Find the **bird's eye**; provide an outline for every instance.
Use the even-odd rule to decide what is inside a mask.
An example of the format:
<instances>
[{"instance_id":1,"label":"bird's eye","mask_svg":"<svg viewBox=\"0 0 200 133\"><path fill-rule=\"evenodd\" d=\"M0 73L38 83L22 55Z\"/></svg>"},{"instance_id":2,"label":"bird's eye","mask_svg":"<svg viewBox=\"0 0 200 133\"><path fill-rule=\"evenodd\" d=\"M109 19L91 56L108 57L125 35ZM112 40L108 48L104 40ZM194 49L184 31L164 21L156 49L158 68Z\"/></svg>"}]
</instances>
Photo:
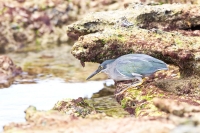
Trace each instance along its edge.
<instances>
[{"instance_id":1,"label":"bird's eye","mask_svg":"<svg viewBox=\"0 0 200 133\"><path fill-rule=\"evenodd\" d=\"M102 69L103 69L103 66L100 65L99 68Z\"/></svg>"}]
</instances>

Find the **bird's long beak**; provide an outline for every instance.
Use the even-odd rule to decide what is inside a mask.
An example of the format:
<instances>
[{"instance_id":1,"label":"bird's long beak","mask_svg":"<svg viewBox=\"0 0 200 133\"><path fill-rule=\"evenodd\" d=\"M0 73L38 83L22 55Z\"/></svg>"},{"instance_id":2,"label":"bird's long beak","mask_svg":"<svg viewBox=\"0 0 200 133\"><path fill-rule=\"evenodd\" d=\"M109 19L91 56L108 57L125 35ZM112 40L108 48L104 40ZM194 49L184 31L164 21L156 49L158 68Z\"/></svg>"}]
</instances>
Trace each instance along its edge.
<instances>
[{"instance_id":1,"label":"bird's long beak","mask_svg":"<svg viewBox=\"0 0 200 133\"><path fill-rule=\"evenodd\" d=\"M100 72L101 72L102 69L99 67L96 71L89 76L86 80L88 80Z\"/></svg>"}]
</instances>

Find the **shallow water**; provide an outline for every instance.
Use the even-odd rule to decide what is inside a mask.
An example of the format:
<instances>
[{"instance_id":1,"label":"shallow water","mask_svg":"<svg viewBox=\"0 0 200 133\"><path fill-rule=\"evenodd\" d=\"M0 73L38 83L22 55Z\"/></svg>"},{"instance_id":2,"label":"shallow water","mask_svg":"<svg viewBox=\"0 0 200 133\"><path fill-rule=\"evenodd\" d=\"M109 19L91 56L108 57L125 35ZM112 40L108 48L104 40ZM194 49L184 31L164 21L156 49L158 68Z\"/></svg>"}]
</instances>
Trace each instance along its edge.
<instances>
[{"instance_id":1,"label":"shallow water","mask_svg":"<svg viewBox=\"0 0 200 133\"><path fill-rule=\"evenodd\" d=\"M106 85L110 85L114 84L113 80L97 81L92 81L81 83L67 83L63 80L58 78L53 78L55 79L49 79L37 81L37 83L35 84L17 84L13 85L7 89L0 89L0 131L2 131L2 126L11 122L21 122L25 121L24 117L25 117L24 111L29 105L33 105L34 106L39 110L48 110L52 108L57 101L67 98L71 98L86 97L90 98L91 97L93 93L97 92L103 88L105 86L102 84L106 83Z\"/></svg>"}]
</instances>

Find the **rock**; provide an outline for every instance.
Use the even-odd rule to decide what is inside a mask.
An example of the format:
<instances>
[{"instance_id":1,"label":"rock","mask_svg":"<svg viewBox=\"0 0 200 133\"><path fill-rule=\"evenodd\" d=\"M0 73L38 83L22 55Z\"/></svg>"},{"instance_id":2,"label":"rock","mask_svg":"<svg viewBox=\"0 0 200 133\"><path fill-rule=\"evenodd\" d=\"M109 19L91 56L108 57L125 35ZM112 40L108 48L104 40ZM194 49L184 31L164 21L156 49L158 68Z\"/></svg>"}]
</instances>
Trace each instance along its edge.
<instances>
[{"instance_id":1,"label":"rock","mask_svg":"<svg viewBox=\"0 0 200 133\"><path fill-rule=\"evenodd\" d=\"M57 110L61 112L64 112L65 114L83 117L83 118L92 113L96 113L96 112L93 107L88 104L83 98L79 97L78 99L73 99L75 100L68 99L60 101L58 103L57 102L53 108L53 110Z\"/></svg>"},{"instance_id":2,"label":"rock","mask_svg":"<svg viewBox=\"0 0 200 133\"><path fill-rule=\"evenodd\" d=\"M104 132L115 133L115 132L122 133L127 133L131 132L138 133L147 133L145 132L152 133L173 133L192 132L199 131L199 119L200 117L199 108L183 103L179 101L175 101L167 99L159 99L157 98L153 100L155 105L162 110L166 107L165 111L170 114L166 117L140 117L142 118L128 117L124 118L100 117L96 118L92 117L85 117L84 119L81 117L77 117L72 114L67 114L63 112L59 112L58 110L43 111L37 110L34 106L30 106L25 110L26 116L26 122L20 123L11 123L8 125L4 126L4 130L3 133L13 133L17 132L24 133L35 133L46 132L55 133L60 132L69 133L67 132L77 133L88 132L86 133L95 132L100 133ZM186 107L189 107L184 112L185 117L183 118L178 115L173 115L172 110L178 111L180 108L181 110ZM192 112L196 114L188 115L186 114L192 111ZM80 97L79 99L75 99L80 103L82 101ZM174 107L175 104L179 107Z\"/></svg>"},{"instance_id":3,"label":"rock","mask_svg":"<svg viewBox=\"0 0 200 133\"><path fill-rule=\"evenodd\" d=\"M94 13L90 14L83 19L72 24L68 28L68 36L78 38L78 40L74 45L72 49L72 54L82 62L96 62L100 63L107 59L116 58L122 55L130 53L143 53L151 55L166 62L179 66L182 75L190 75L195 74L200 75L199 67L200 65L199 54L199 37L192 35L196 28L197 29L200 17L198 13L199 9L199 5L193 5L175 4L169 5L167 4L154 6L150 6L139 4L134 5L130 5L127 9L121 10ZM120 19L124 18L125 16L128 22L134 25L126 27L122 26L124 22ZM181 31L187 32L191 35L185 35Z\"/></svg>"},{"instance_id":4,"label":"rock","mask_svg":"<svg viewBox=\"0 0 200 133\"><path fill-rule=\"evenodd\" d=\"M3 1L5 0L0 0L0 6L2 13L0 17L0 27L1 31L0 38L0 53L9 52L13 52L29 51L38 50L63 44L67 44L69 40L66 36L62 36L66 31L66 25L67 25L78 19L83 15L89 12L99 11L106 10L112 10L121 8L127 3L131 1L131 0L120 1L119 4L117 1L113 0L105 4L106 3L100 0L96 1L89 0L88 2L76 0L77 1L69 1L61 0L57 1L53 0L31 1L25 0L19 0L15 1L11 0ZM113 5L116 4L113 9Z\"/></svg>"},{"instance_id":5,"label":"rock","mask_svg":"<svg viewBox=\"0 0 200 133\"><path fill-rule=\"evenodd\" d=\"M21 68L16 66L13 62L12 59L5 55L1 55L0 58L0 88L8 87L13 83L14 79L14 77L22 73L22 72Z\"/></svg>"},{"instance_id":6,"label":"rock","mask_svg":"<svg viewBox=\"0 0 200 133\"><path fill-rule=\"evenodd\" d=\"M3 53L5 52L5 47L8 42L7 38L5 37L1 34L0 35L0 52Z\"/></svg>"},{"instance_id":7,"label":"rock","mask_svg":"<svg viewBox=\"0 0 200 133\"><path fill-rule=\"evenodd\" d=\"M188 104L188 103L183 102L183 100L179 101L176 99L177 100L165 99L164 99L157 98L153 99L153 102L156 107L161 110L167 113L173 114L181 117L185 115L186 113L188 117L188 113L199 113L200 111L199 107L197 106L192 105L192 103ZM191 115L190 116L191 118Z\"/></svg>"},{"instance_id":8,"label":"rock","mask_svg":"<svg viewBox=\"0 0 200 133\"><path fill-rule=\"evenodd\" d=\"M147 54L162 60L169 64L169 71L163 72L154 76L149 78L142 86L138 86L134 88L130 88L125 92L115 96L116 100L121 104L124 109L138 117L155 116L153 117L163 116L167 116L166 112L157 109L153 103L153 98L161 98L172 99L194 105L199 107L199 94L198 92L200 84L200 53L199 51L200 47L198 27L200 18L199 11L199 5L173 4L154 5L130 4L127 8L114 11L98 12L89 14L81 20L78 21L68 26L68 36L77 39L77 41L73 46L71 53L83 63L86 62L93 62L102 63L104 60L116 58L122 55L132 53L142 53ZM127 81L123 82L115 82L116 87L115 94L117 94L124 89L128 87L133 81ZM177 65L178 69L173 67ZM156 77L159 80L155 80ZM171 75L176 75L175 77Z\"/></svg>"},{"instance_id":9,"label":"rock","mask_svg":"<svg viewBox=\"0 0 200 133\"><path fill-rule=\"evenodd\" d=\"M84 99L80 97L77 99L65 99L58 102L54 105L53 110L58 110L56 111L62 112L68 115L71 115L84 118L96 119L109 118L109 119L113 117L115 118L119 118L129 116L129 114L121 108L121 106L115 101L114 97L104 96L104 97L88 99Z\"/></svg>"},{"instance_id":10,"label":"rock","mask_svg":"<svg viewBox=\"0 0 200 133\"><path fill-rule=\"evenodd\" d=\"M129 133L127 132L142 133L146 132L153 133L167 133L175 127L175 125L169 121L164 119L152 120L154 119L144 119L128 118L124 118L116 119L114 118L97 120L98 119L84 119L80 118L70 115L66 115L60 112L53 110L55 111L40 111L36 110L36 108L32 106L31 106L25 111L26 113L26 122L24 123L12 123L6 126L4 126L4 132L2 133L14 133L18 132L25 133L37 133L45 132L54 133L61 132L66 133L70 132L75 133L81 133L83 132L92 133L96 132L97 133L107 132L112 133L116 132L121 133Z\"/></svg>"}]
</instances>

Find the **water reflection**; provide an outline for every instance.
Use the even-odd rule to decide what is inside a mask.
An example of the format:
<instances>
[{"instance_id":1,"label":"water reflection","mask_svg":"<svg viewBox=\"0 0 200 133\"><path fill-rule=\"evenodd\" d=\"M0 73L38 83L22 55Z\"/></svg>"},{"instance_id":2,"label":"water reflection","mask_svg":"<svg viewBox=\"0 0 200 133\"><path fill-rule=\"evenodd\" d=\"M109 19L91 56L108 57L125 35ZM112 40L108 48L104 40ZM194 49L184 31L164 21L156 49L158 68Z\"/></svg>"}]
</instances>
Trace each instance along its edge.
<instances>
[{"instance_id":1,"label":"water reflection","mask_svg":"<svg viewBox=\"0 0 200 133\"><path fill-rule=\"evenodd\" d=\"M49 79L45 80L37 81L37 84L20 84L12 85L10 88L6 89L0 89L0 131L2 130L2 126L11 122L21 122L25 121L24 118L24 110L30 105L36 106L38 110L46 110L51 109L58 100L61 100L65 98L71 98L86 97L90 98L91 97L93 93L97 92L103 88L104 86L103 84L109 85L113 84L113 80L97 81L91 81L83 83L68 83L64 82L64 80L57 78L55 79Z\"/></svg>"}]
</instances>

